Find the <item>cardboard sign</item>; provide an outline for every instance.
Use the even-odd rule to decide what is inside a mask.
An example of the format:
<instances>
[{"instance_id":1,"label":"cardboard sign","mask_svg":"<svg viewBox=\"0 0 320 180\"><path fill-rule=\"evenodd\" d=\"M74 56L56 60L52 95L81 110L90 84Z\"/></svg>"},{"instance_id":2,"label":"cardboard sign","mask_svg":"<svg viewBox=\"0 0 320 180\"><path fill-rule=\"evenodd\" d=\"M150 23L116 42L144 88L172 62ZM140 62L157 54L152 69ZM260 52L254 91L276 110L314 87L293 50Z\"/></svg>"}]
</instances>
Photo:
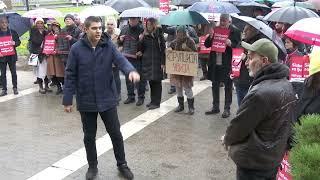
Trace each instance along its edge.
<instances>
[{"instance_id":1,"label":"cardboard sign","mask_svg":"<svg viewBox=\"0 0 320 180\"><path fill-rule=\"evenodd\" d=\"M278 180L292 180L292 178L290 172L290 165L288 161L289 157L288 153L287 151L281 163L281 165L278 170L277 179Z\"/></svg>"},{"instance_id":2,"label":"cardboard sign","mask_svg":"<svg viewBox=\"0 0 320 180\"><path fill-rule=\"evenodd\" d=\"M215 28L214 31L214 35L213 37L211 51L219 52L224 53L226 49L226 40L227 40L229 36L230 30L225 28Z\"/></svg>"},{"instance_id":3,"label":"cardboard sign","mask_svg":"<svg viewBox=\"0 0 320 180\"><path fill-rule=\"evenodd\" d=\"M57 39L56 53L59 54L69 54L70 48L71 44L70 46L70 41L66 38L67 34L58 34L56 39Z\"/></svg>"},{"instance_id":4,"label":"cardboard sign","mask_svg":"<svg viewBox=\"0 0 320 180\"><path fill-rule=\"evenodd\" d=\"M163 12L167 14L168 14L170 9L169 4L169 0L159 0L159 9Z\"/></svg>"},{"instance_id":5,"label":"cardboard sign","mask_svg":"<svg viewBox=\"0 0 320 180\"><path fill-rule=\"evenodd\" d=\"M308 56L292 56L290 62L290 81L304 81L309 75L309 65L310 61Z\"/></svg>"},{"instance_id":6,"label":"cardboard sign","mask_svg":"<svg viewBox=\"0 0 320 180\"><path fill-rule=\"evenodd\" d=\"M12 36L2 36L4 37L0 37L0 53L4 56L8 56L15 55L15 50L13 45L12 44Z\"/></svg>"},{"instance_id":7,"label":"cardboard sign","mask_svg":"<svg viewBox=\"0 0 320 180\"><path fill-rule=\"evenodd\" d=\"M55 40L55 36L53 35L48 35L46 36L45 37L44 44L43 53L47 55L55 54L55 44L56 44Z\"/></svg>"},{"instance_id":8,"label":"cardboard sign","mask_svg":"<svg viewBox=\"0 0 320 180\"><path fill-rule=\"evenodd\" d=\"M211 46L210 48L206 48L204 44L207 37L208 36L201 36L199 39L199 43L200 41L199 46L199 54L209 54L211 51Z\"/></svg>"},{"instance_id":9,"label":"cardboard sign","mask_svg":"<svg viewBox=\"0 0 320 180\"><path fill-rule=\"evenodd\" d=\"M240 71L242 63L242 59L241 61L242 55L244 51L242 48L233 48L232 51L232 71L231 75L236 78L240 76Z\"/></svg>"},{"instance_id":10,"label":"cardboard sign","mask_svg":"<svg viewBox=\"0 0 320 180\"><path fill-rule=\"evenodd\" d=\"M167 50L166 53L166 73L171 74L181 75L190 76L197 76L198 66L198 54L197 52L177 51L171 50Z\"/></svg>"}]
</instances>

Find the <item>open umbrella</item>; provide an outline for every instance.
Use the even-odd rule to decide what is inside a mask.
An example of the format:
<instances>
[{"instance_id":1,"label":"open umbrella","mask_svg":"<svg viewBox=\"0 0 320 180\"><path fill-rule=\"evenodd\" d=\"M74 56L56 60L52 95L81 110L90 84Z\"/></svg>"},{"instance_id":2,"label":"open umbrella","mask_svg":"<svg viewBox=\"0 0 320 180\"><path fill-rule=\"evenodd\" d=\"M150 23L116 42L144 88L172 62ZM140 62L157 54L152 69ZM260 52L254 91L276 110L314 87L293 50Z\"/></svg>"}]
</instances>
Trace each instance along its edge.
<instances>
[{"instance_id":1,"label":"open umbrella","mask_svg":"<svg viewBox=\"0 0 320 180\"><path fill-rule=\"evenodd\" d=\"M307 18L299 21L292 25L285 33L285 35L295 40L308 44L320 46L320 18Z\"/></svg>"},{"instance_id":2,"label":"open umbrella","mask_svg":"<svg viewBox=\"0 0 320 180\"><path fill-rule=\"evenodd\" d=\"M165 16L160 17L160 24L167 25L171 25L169 26L176 25L189 25L204 24L208 24L209 22L200 14L196 12L183 10L185 11L173 11L169 13Z\"/></svg>"},{"instance_id":3,"label":"open umbrella","mask_svg":"<svg viewBox=\"0 0 320 180\"><path fill-rule=\"evenodd\" d=\"M316 8L312 3L306 2L296 2L293 0L289 0L285 1L281 1L277 2L272 5L273 8L279 8L291 6L296 6L305 8L310 9L316 9Z\"/></svg>"},{"instance_id":4,"label":"open umbrella","mask_svg":"<svg viewBox=\"0 0 320 180\"><path fill-rule=\"evenodd\" d=\"M241 3L238 4L237 7L240 11L242 16L248 16L253 17L254 10L258 9L262 10L264 15L269 14L267 13L271 12L271 8L264 4L259 3L252 1L251 2L247 2Z\"/></svg>"},{"instance_id":5,"label":"open umbrella","mask_svg":"<svg viewBox=\"0 0 320 180\"><path fill-rule=\"evenodd\" d=\"M9 25L9 29L11 29L17 32L19 36L21 36L30 29L31 25L30 19L28 18L23 17L17 13L13 12L8 12L6 13L0 13L0 17L2 16L6 16L8 19Z\"/></svg>"},{"instance_id":6,"label":"open umbrella","mask_svg":"<svg viewBox=\"0 0 320 180\"><path fill-rule=\"evenodd\" d=\"M197 2L199 2L202 0L172 0L171 3L172 5L181 6L190 6Z\"/></svg>"},{"instance_id":7,"label":"open umbrella","mask_svg":"<svg viewBox=\"0 0 320 180\"><path fill-rule=\"evenodd\" d=\"M319 17L316 13L308 9L294 6L292 6L288 7L280 8L271 12L264 17L264 20L268 21L277 22L281 22L291 24L293 24L298 21L305 18L318 17Z\"/></svg>"},{"instance_id":8,"label":"open umbrella","mask_svg":"<svg viewBox=\"0 0 320 180\"><path fill-rule=\"evenodd\" d=\"M39 18L37 17L46 18L52 18L63 17L63 15L60 11L56 10L43 8L41 8L37 9L28 11L22 15L24 16L22 17L33 18Z\"/></svg>"},{"instance_id":9,"label":"open umbrella","mask_svg":"<svg viewBox=\"0 0 320 180\"><path fill-rule=\"evenodd\" d=\"M137 8L130 9L123 11L120 15L120 17L137 17L150 18L148 17L159 18L161 16L167 15L165 13L159 10L145 7L139 7Z\"/></svg>"},{"instance_id":10,"label":"open umbrella","mask_svg":"<svg viewBox=\"0 0 320 180\"><path fill-rule=\"evenodd\" d=\"M110 0L108 1L104 4L113 8L119 12L123 12L124 10L131 9L139 7L151 7L148 3L143 0Z\"/></svg>"},{"instance_id":11,"label":"open umbrella","mask_svg":"<svg viewBox=\"0 0 320 180\"><path fill-rule=\"evenodd\" d=\"M254 18L249 17L245 16L234 16L234 18L244 22L250 25L256 29L264 35L269 39L273 41L276 46L281 50L280 53L281 53L280 56L284 58L287 53L286 54L286 49L283 43L283 42L268 25L261 21Z\"/></svg>"},{"instance_id":12,"label":"open umbrella","mask_svg":"<svg viewBox=\"0 0 320 180\"><path fill-rule=\"evenodd\" d=\"M100 17L114 16L119 14L119 12L112 8L112 7L104 5L96 5L98 6L93 6L86 8L79 13L79 16L82 22L85 18L86 18L90 16L102 16Z\"/></svg>"},{"instance_id":13,"label":"open umbrella","mask_svg":"<svg viewBox=\"0 0 320 180\"><path fill-rule=\"evenodd\" d=\"M192 5L189 10L191 11L195 11L201 13L216 13L227 14L236 13L240 13L239 9L231 3L225 2L209 1L207 2L198 2Z\"/></svg>"}]
</instances>

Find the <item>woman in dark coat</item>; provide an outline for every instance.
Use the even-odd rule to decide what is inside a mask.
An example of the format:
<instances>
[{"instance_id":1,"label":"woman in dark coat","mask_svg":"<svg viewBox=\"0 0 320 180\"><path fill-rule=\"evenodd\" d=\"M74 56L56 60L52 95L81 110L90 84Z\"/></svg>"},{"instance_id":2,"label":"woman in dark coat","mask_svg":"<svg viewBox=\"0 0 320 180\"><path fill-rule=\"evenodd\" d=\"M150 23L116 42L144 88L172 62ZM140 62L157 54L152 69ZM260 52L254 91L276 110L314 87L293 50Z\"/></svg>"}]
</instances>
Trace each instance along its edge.
<instances>
[{"instance_id":1,"label":"woman in dark coat","mask_svg":"<svg viewBox=\"0 0 320 180\"><path fill-rule=\"evenodd\" d=\"M146 20L146 25L144 33L139 37L140 41L139 42L137 55L142 56L142 78L149 81L151 92L150 91L151 102L146 106L150 109L155 109L160 107L162 88L161 80L163 79L163 73L165 62L165 42L163 34L161 29L157 25L156 19L150 18Z\"/></svg>"},{"instance_id":2,"label":"woman in dark coat","mask_svg":"<svg viewBox=\"0 0 320 180\"><path fill-rule=\"evenodd\" d=\"M314 48L312 53L310 56L309 77L305 80L305 84L303 92L298 105L298 118L302 116L303 115L317 113L315 114L320 114L320 60L319 62L320 54L320 48L316 49Z\"/></svg>"}]
</instances>

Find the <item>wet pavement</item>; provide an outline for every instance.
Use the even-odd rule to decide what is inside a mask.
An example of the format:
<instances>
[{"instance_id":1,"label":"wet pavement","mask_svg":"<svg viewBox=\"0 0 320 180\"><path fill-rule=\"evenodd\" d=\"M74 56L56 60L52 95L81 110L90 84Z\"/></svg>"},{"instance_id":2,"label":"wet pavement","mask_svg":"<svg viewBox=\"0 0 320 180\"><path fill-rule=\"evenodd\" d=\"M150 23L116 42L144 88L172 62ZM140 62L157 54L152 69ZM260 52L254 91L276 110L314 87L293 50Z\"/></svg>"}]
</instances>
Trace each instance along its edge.
<instances>
[{"instance_id":1,"label":"wet pavement","mask_svg":"<svg viewBox=\"0 0 320 180\"><path fill-rule=\"evenodd\" d=\"M208 116L204 115L205 110L210 109L212 101L210 83L206 81L195 83L204 87L195 97L195 104L196 110L194 115L178 114L171 111L158 115L154 121L129 136L125 141L125 148L128 164L135 175L135 180L167 179L171 180L181 179L192 180L196 179L200 180L213 179L222 180L235 179L235 168L233 163L227 156L226 152L221 145L220 138L224 133L229 119L221 119L221 114ZM12 180L27 179L35 175L83 147L83 136L79 113L75 111L69 114L63 112L61 101L62 95L57 96L53 93L44 95L38 93L36 87L33 83L35 79L29 71L18 71L18 78L19 88L21 92L32 89L29 93L23 94L16 98L6 99L0 96L0 123L1 127L0 132L0 175L1 179ZM102 180L113 180L121 179L118 173L112 149L99 156L99 175L97 179ZM130 127L128 123L139 116L153 114L147 111L145 105L138 107L133 104L125 105L121 101L118 110L121 125L127 125L126 130L122 129L123 132L130 128L134 130L135 126ZM163 84L163 105L159 111L172 108L175 104L175 96L166 94L170 86L166 80ZM70 173L64 180L77 180L84 179L87 165ZM98 119L97 139L106 134L102 121ZM122 78L122 99L126 99L126 92L124 80ZM235 95L232 110L234 115L236 109L236 98ZM59 179L53 175L40 179ZM147 92L145 104L149 102L149 92ZM8 89L11 88L11 81L9 81Z\"/></svg>"}]
</instances>

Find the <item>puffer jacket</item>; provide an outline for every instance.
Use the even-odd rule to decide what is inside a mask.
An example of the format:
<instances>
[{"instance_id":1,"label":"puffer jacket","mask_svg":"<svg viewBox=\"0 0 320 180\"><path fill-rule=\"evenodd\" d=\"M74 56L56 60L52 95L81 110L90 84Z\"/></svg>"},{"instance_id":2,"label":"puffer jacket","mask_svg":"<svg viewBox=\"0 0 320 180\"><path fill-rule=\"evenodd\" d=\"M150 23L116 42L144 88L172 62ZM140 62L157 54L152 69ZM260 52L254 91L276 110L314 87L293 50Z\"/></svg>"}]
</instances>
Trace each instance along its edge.
<instances>
[{"instance_id":1,"label":"puffer jacket","mask_svg":"<svg viewBox=\"0 0 320 180\"><path fill-rule=\"evenodd\" d=\"M249 169L264 170L272 169L278 167L282 159L286 149L291 128L291 124L294 120L294 108L296 101L292 86L288 80L289 70L285 65L278 63L272 63L262 68L255 77L247 95L244 98L235 118L231 120L230 124L227 129L224 141L227 146L230 146L229 154L237 166Z\"/></svg>"}]
</instances>

